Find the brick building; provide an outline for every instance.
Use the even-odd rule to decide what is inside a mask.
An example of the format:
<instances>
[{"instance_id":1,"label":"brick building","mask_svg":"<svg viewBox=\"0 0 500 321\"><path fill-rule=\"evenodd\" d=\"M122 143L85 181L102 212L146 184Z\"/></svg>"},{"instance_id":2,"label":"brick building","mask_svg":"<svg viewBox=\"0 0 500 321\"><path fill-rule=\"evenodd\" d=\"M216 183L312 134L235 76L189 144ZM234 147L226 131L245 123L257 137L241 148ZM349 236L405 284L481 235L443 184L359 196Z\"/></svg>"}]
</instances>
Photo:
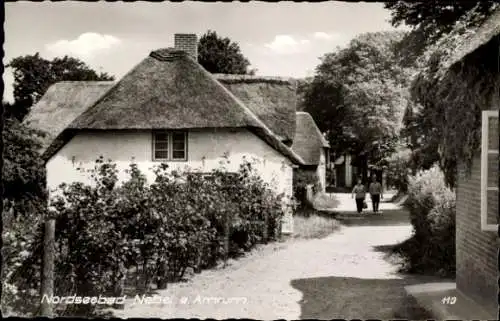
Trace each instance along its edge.
<instances>
[{"instance_id":1,"label":"brick building","mask_svg":"<svg viewBox=\"0 0 500 321\"><path fill-rule=\"evenodd\" d=\"M467 92L463 93L464 100L455 102L464 105L460 107L455 104L455 111L459 108L468 108L476 125L472 126L465 125L455 130L480 133L480 147L473 151L471 164L459 159L458 170L456 216L456 287L461 294L471 299L486 311L493 319L498 319L498 251L499 247L498 218L498 186L499 146L498 119L500 104L500 8L473 33L466 37L461 37L461 42L449 56L443 68L443 74L439 84L446 95L458 95L452 85L447 87L446 83L459 82L468 83ZM481 88L479 95L474 91Z\"/></svg>"}]
</instances>

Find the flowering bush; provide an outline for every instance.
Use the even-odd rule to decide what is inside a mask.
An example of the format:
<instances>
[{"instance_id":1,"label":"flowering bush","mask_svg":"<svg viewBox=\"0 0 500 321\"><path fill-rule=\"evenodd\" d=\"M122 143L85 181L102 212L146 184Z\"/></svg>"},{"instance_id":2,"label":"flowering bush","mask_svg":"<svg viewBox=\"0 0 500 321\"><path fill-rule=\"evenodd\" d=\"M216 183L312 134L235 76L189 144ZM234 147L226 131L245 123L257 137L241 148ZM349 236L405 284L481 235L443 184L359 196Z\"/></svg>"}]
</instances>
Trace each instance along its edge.
<instances>
[{"instance_id":1,"label":"flowering bush","mask_svg":"<svg viewBox=\"0 0 500 321\"><path fill-rule=\"evenodd\" d=\"M444 175L437 165L429 169L409 178L408 197L404 206L409 210L411 220L414 230L414 235L411 240L407 242L403 249L409 261L410 269L417 271L440 271L454 274L455 264L455 193L445 185Z\"/></svg>"},{"instance_id":2,"label":"flowering bush","mask_svg":"<svg viewBox=\"0 0 500 321\"><path fill-rule=\"evenodd\" d=\"M41 221L34 218L35 217L28 218L21 216L9 220L7 212L3 212L4 221L10 221L3 233L3 245L2 250L3 260L2 277L3 281L2 310L5 315L14 315L31 317L38 306L39 299L41 257L42 249L42 235L43 231Z\"/></svg>"},{"instance_id":3,"label":"flowering bush","mask_svg":"<svg viewBox=\"0 0 500 321\"><path fill-rule=\"evenodd\" d=\"M230 173L223 169L217 169L207 175L194 172L181 172L170 171L165 163L154 168L155 180L150 185L135 163L128 168L129 180L119 183L117 166L101 157L97 160L94 168L88 171L91 180L89 184L78 182L70 184L61 184L50 202L50 213L56 220L56 236L55 295L65 296L69 293L90 296L106 293L123 296L124 280L129 269L142 272L146 290L154 283L159 287L165 287L167 281L176 281L183 277L188 268L198 269L214 265L218 260L251 248L258 242L271 240L276 236L280 221L284 213L283 195L279 195L255 173L251 163L245 161L237 173ZM75 305L71 307L59 306L58 313L66 315L88 315L94 312L92 305Z\"/></svg>"}]
</instances>

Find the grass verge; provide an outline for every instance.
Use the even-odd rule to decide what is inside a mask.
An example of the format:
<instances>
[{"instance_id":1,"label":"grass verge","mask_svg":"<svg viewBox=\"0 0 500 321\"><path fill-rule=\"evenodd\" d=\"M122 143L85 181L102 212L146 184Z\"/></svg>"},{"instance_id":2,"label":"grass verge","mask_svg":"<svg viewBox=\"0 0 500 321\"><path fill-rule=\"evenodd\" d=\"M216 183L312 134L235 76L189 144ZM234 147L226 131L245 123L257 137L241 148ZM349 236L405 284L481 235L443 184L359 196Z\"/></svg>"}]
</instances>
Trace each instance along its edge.
<instances>
[{"instance_id":1,"label":"grass verge","mask_svg":"<svg viewBox=\"0 0 500 321\"><path fill-rule=\"evenodd\" d=\"M308 239L319 238L323 238L331 234L340 229L341 225L337 220L322 215L317 211L313 209L304 209L297 212L294 216L294 232L293 237L296 238Z\"/></svg>"}]
</instances>

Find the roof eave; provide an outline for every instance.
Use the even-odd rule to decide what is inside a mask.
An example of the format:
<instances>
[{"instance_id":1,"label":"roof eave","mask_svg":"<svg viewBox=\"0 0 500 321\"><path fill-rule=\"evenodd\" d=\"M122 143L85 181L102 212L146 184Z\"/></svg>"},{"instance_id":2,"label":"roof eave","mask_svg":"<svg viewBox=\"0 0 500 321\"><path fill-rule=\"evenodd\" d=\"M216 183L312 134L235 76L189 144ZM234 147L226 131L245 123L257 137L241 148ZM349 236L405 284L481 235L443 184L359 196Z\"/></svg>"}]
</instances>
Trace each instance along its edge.
<instances>
[{"instance_id":1,"label":"roof eave","mask_svg":"<svg viewBox=\"0 0 500 321\"><path fill-rule=\"evenodd\" d=\"M461 61L462 61L469 55L474 52L479 48L500 35L500 5L491 15L488 19L487 19L468 37L467 37L463 43L453 50L453 54L449 54L448 58L439 69L437 73L438 79L443 79L449 71L451 69Z\"/></svg>"}]
</instances>

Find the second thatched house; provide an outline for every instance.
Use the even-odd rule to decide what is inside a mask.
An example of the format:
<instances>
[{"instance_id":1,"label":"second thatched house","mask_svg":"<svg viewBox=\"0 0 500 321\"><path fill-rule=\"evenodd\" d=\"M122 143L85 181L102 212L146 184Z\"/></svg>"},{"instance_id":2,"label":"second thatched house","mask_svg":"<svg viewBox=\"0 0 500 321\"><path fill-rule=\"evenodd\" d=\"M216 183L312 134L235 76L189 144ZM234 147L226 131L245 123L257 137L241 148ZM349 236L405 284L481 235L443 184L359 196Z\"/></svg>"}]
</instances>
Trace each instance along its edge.
<instances>
[{"instance_id":1,"label":"second thatched house","mask_svg":"<svg viewBox=\"0 0 500 321\"><path fill-rule=\"evenodd\" d=\"M297 112L295 118L296 128L292 146L292 150L296 152L304 161L305 164L295 169L296 181L298 176L306 176L311 178L309 183L318 185L317 187L319 192L324 192L326 187L326 169L329 162L329 150L330 146L328 142L324 137L320 131L311 115L305 112Z\"/></svg>"},{"instance_id":2,"label":"second thatched house","mask_svg":"<svg viewBox=\"0 0 500 321\"><path fill-rule=\"evenodd\" d=\"M296 135L296 85L293 79L270 77L230 75L211 75L197 61L197 37L191 34L175 34L175 48L155 50L117 82L63 82L53 85L32 109L25 122L30 126L48 133L42 152L46 162L48 188L52 189L64 182L85 181L86 177L81 175L77 168L93 167L95 161L100 155L115 162L120 170L120 180L127 177L125 170L133 160L151 181L154 177L151 169L156 163L167 163L173 169L209 172L225 161L228 171L237 171L241 163L246 160L255 162L255 168L264 181L271 184L277 192L292 196L293 169L307 164L291 146ZM283 233L290 233L293 229L292 210L288 207L282 227Z\"/></svg>"}]
</instances>

